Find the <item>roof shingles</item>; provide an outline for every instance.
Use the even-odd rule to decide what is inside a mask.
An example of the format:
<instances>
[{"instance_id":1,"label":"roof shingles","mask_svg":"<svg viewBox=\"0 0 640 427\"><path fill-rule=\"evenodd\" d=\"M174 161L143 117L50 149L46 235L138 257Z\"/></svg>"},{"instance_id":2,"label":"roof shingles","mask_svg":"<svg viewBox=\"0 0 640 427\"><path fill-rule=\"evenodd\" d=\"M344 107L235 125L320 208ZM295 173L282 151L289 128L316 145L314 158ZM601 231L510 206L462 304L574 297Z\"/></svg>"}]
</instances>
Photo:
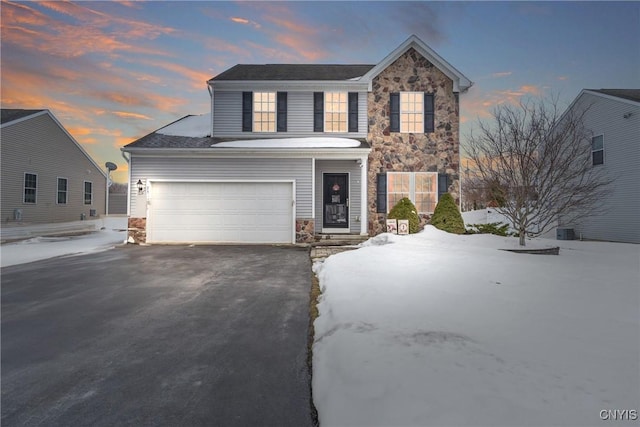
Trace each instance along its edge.
<instances>
[{"instance_id":1,"label":"roof shingles","mask_svg":"<svg viewBox=\"0 0 640 427\"><path fill-rule=\"evenodd\" d=\"M239 64L210 79L210 81L281 81L290 80L323 81L334 80L341 81L355 79L361 77L376 65L311 64L267 64L257 65Z\"/></svg>"}]
</instances>

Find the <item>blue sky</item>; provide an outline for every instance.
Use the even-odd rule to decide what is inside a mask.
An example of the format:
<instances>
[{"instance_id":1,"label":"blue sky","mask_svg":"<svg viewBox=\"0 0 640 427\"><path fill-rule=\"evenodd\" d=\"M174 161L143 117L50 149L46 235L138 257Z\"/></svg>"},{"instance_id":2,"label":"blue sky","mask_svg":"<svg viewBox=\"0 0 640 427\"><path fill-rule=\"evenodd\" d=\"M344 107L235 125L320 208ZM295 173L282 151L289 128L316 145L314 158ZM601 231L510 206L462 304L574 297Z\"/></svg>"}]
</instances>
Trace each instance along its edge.
<instances>
[{"instance_id":1,"label":"blue sky","mask_svg":"<svg viewBox=\"0 0 640 427\"><path fill-rule=\"evenodd\" d=\"M132 2L2 2L1 19L1 102L3 108L48 108L100 164L111 160L119 165L116 181L126 182L126 165L119 153L122 146L185 115L206 113L210 104L205 81L237 63L377 63L412 34L417 35L476 84L461 99L462 144L474 121L485 119L493 107L504 102L514 102L524 95L558 95L563 106L571 102L583 88L640 88L640 2L203 2Z\"/></svg>"}]
</instances>

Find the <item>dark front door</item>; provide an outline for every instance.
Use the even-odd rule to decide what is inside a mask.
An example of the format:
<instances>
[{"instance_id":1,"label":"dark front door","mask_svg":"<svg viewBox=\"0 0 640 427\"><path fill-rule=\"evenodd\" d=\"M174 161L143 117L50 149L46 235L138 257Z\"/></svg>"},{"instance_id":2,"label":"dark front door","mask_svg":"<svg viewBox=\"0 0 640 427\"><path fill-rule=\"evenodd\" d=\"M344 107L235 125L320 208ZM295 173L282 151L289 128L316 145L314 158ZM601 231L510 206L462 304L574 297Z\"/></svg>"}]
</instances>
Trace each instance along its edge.
<instances>
[{"instance_id":1,"label":"dark front door","mask_svg":"<svg viewBox=\"0 0 640 427\"><path fill-rule=\"evenodd\" d=\"M349 205L348 196L348 174L344 173L324 173L323 178L324 199L323 202L324 206L323 223L323 228L343 228L348 229L349 225L349 216L348 209Z\"/></svg>"}]
</instances>

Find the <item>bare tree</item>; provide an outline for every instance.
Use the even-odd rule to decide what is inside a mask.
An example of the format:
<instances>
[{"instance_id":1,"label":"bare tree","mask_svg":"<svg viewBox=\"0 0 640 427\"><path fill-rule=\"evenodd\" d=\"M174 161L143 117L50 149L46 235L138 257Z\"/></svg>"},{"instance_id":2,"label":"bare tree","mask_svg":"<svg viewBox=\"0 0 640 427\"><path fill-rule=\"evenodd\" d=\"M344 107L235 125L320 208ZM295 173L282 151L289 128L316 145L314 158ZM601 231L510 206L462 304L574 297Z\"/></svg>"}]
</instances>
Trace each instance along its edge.
<instances>
[{"instance_id":1,"label":"bare tree","mask_svg":"<svg viewBox=\"0 0 640 427\"><path fill-rule=\"evenodd\" d=\"M128 184L118 183L113 183L109 188L109 193L112 194L126 194L128 190Z\"/></svg>"},{"instance_id":2,"label":"bare tree","mask_svg":"<svg viewBox=\"0 0 640 427\"><path fill-rule=\"evenodd\" d=\"M517 105L503 104L494 109L491 120L487 122L478 121L479 133L471 133L466 150L474 165L474 175L489 189L505 199L495 210L506 216L518 232L520 245L525 246L525 236L537 236L551 229L561 217L603 208L600 202L610 183L603 175L602 168L592 167L591 134L586 128L583 119L587 109L571 109L562 115L559 110L557 99L547 100L530 98L522 101Z\"/></svg>"}]
</instances>

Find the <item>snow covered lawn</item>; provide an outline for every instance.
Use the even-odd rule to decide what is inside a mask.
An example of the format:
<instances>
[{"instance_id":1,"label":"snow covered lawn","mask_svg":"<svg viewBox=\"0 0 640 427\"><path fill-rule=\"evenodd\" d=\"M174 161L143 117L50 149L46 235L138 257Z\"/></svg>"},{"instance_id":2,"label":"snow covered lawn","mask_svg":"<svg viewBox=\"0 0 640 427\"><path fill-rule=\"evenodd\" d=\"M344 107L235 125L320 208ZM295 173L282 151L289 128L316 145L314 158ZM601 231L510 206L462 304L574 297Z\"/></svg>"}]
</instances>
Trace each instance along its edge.
<instances>
[{"instance_id":1,"label":"snow covered lawn","mask_svg":"<svg viewBox=\"0 0 640 427\"><path fill-rule=\"evenodd\" d=\"M106 250L125 242L126 238L127 217L108 217L104 219L103 229L92 233L75 236L57 237L36 237L14 243L5 244L0 247L0 266L3 267L37 261L59 256L82 254Z\"/></svg>"},{"instance_id":2,"label":"snow covered lawn","mask_svg":"<svg viewBox=\"0 0 640 427\"><path fill-rule=\"evenodd\" d=\"M450 235L429 226L421 233L409 236L380 235L366 242L364 248L335 255L315 265L322 289L313 350L313 394L321 426L476 425L609 425L600 418L600 410L640 410L640 327L639 323L640 245L570 241L530 241L527 246L561 246L560 256L515 254L497 249L514 246L514 239L487 235ZM626 420L614 425L637 425L637 421Z\"/></svg>"}]
</instances>

